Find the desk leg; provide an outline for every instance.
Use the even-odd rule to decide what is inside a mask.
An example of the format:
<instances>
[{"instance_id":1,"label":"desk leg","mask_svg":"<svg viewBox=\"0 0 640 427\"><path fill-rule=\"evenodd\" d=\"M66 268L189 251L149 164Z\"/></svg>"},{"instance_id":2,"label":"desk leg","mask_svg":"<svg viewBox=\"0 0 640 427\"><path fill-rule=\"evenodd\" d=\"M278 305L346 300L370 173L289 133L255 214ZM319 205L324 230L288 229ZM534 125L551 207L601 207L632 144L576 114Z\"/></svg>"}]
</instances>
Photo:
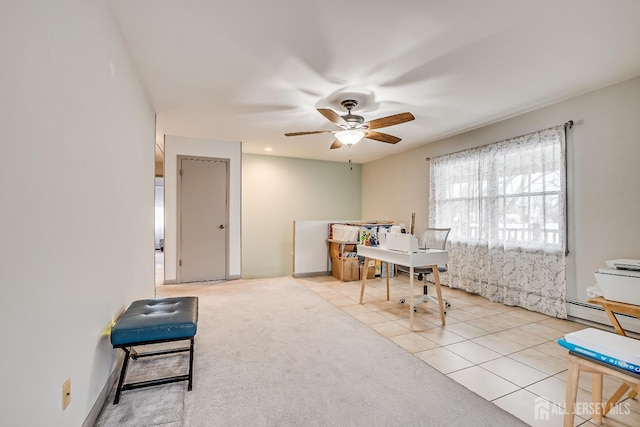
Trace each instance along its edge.
<instances>
[{"instance_id":1,"label":"desk leg","mask_svg":"<svg viewBox=\"0 0 640 427\"><path fill-rule=\"evenodd\" d=\"M445 317L444 306L441 289L441 285L440 280L438 266L433 264L432 269L438 299L442 325L445 326Z\"/></svg>"},{"instance_id":2,"label":"desk leg","mask_svg":"<svg viewBox=\"0 0 640 427\"><path fill-rule=\"evenodd\" d=\"M411 266L409 269L410 284L409 301L409 307L410 315L409 313L410 327L410 331L414 333L414 267Z\"/></svg>"},{"instance_id":3,"label":"desk leg","mask_svg":"<svg viewBox=\"0 0 640 427\"><path fill-rule=\"evenodd\" d=\"M359 302L361 305L363 301L363 297L365 288L368 269L369 260L370 259L365 257L364 262L364 266L362 274L361 285L360 298Z\"/></svg>"},{"instance_id":4,"label":"desk leg","mask_svg":"<svg viewBox=\"0 0 640 427\"><path fill-rule=\"evenodd\" d=\"M389 269L390 263L388 262L386 262L386 282L387 298L388 302L390 300L389 283Z\"/></svg>"}]
</instances>

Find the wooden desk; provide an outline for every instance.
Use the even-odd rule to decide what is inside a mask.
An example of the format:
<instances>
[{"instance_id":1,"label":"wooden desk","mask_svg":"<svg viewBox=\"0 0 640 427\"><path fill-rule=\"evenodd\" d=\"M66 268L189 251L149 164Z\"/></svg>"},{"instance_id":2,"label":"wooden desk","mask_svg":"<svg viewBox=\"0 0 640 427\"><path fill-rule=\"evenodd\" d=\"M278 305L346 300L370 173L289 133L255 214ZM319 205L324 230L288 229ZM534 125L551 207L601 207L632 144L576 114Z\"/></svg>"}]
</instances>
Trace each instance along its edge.
<instances>
[{"instance_id":1,"label":"wooden desk","mask_svg":"<svg viewBox=\"0 0 640 427\"><path fill-rule=\"evenodd\" d=\"M608 300L603 297L596 297L588 299L589 303L602 306L618 334L625 336L627 336L616 317L615 313L625 314L637 317L640 321L640 306L626 303ZM606 415L613 405L615 405L632 386L625 381L607 402L604 408L602 415ZM637 395L636 391L632 390L628 396L633 399Z\"/></svg>"},{"instance_id":2,"label":"wooden desk","mask_svg":"<svg viewBox=\"0 0 640 427\"><path fill-rule=\"evenodd\" d=\"M414 332L414 267L431 267L433 271L434 281L438 298L442 324L445 325L445 316L439 274L437 266L448 263L448 252L444 250L429 249L414 253L410 253L390 250L377 247L358 245L357 250L358 255L365 257L364 263L367 267L370 260L379 260L387 263L386 272L387 300L389 300L389 264L396 264L409 267L410 288L409 297L409 308L410 330ZM362 304L367 277L365 267L361 280L362 280L359 304Z\"/></svg>"}]
</instances>

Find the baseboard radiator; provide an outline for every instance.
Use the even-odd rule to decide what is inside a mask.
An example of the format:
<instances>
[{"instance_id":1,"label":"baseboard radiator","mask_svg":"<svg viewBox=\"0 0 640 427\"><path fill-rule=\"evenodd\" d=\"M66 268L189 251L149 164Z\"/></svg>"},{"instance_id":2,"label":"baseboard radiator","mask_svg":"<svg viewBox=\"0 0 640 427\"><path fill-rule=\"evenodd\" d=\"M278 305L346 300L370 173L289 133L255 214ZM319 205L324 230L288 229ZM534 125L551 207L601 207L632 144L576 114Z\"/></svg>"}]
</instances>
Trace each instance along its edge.
<instances>
[{"instance_id":1,"label":"baseboard radiator","mask_svg":"<svg viewBox=\"0 0 640 427\"><path fill-rule=\"evenodd\" d=\"M582 323L589 324L597 324L593 326L614 331L612 324L603 308L599 306L576 300L567 300L566 304L568 317L572 320ZM621 325L624 330L640 335L640 322L636 317L617 313L616 316Z\"/></svg>"}]
</instances>

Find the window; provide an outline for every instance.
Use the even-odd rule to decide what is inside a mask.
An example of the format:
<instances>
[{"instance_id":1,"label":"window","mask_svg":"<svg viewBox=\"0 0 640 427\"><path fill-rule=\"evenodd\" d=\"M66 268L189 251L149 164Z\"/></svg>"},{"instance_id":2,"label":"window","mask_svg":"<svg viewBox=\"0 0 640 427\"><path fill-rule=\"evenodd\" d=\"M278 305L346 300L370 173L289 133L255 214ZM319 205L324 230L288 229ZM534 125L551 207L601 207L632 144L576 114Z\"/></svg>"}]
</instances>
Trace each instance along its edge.
<instances>
[{"instance_id":1,"label":"window","mask_svg":"<svg viewBox=\"0 0 640 427\"><path fill-rule=\"evenodd\" d=\"M566 232L565 209L566 192L564 125L489 145L432 159L430 165L430 227L452 227L450 238L451 281L453 285L511 305L519 305L529 309L566 317L564 305Z\"/></svg>"},{"instance_id":2,"label":"window","mask_svg":"<svg viewBox=\"0 0 640 427\"><path fill-rule=\"evenodd\" d=\"M433 226L445 226L453 228L450 239L470 242L487 240L530 249L549 248L564 249L565 234L564 205L564 133L549 130L435 159L431 162L431 217Z\"/></svg>"}]
</instances>

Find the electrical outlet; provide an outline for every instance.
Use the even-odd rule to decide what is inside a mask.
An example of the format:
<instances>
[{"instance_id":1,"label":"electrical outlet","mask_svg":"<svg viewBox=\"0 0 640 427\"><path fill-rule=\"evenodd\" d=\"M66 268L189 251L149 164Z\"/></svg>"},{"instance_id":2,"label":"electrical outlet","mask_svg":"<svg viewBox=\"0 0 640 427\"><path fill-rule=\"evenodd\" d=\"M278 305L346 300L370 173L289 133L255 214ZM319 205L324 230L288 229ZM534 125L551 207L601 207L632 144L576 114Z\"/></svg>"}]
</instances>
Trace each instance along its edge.
<instances>
[{"instance_id":1,"label":"electrical outlet","mask_svg":"<svg viewBox=\"0 0 640 427\"><path fill-rule=\"evenodd\" d=\"M69 378L63 383L62 388L62 409L64 410L67 408L71 401L71 382Z\"/></svg>"}]
</instances>

